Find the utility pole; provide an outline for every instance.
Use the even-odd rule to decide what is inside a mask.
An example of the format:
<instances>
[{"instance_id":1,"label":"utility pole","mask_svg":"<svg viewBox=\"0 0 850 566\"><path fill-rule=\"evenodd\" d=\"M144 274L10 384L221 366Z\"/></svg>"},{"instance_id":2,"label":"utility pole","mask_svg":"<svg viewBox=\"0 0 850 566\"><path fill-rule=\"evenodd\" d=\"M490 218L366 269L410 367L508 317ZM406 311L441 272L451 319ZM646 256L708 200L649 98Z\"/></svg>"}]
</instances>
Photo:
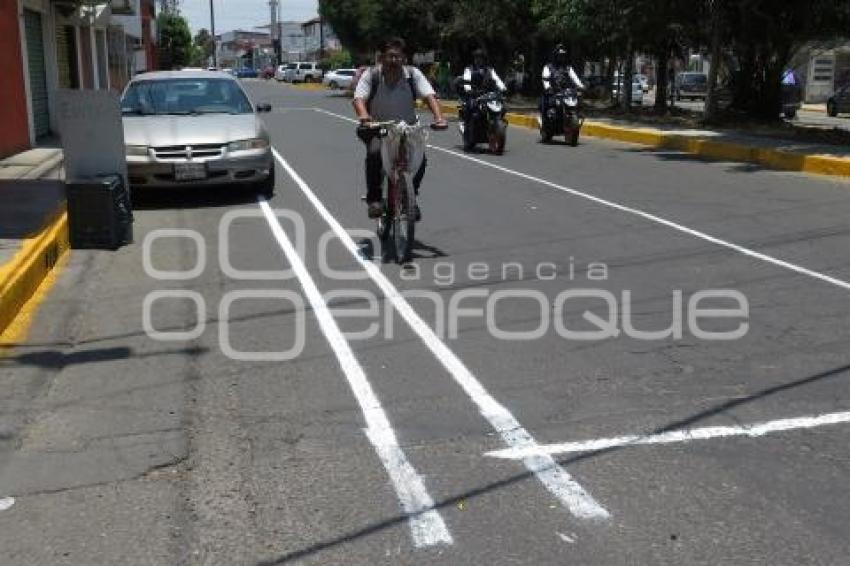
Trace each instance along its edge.
<instances>
[{"instance_id":1,"label":"utility pole","mask_svg":"<svg viewBox=\"0 0 850 566\"><path fill-rule=\"evenodd\" d=\"M281 60L281 36L278 21L278 0L269 0L270 14L270 32L273 49L275 54L276 62L278 64Z\"/></svg>"},{"instance_id":2,"label":"utility pole","mask_svg":"<svg viewBox=\"0 0 850 566\"><path fill-rule=\"evenodd\" d=\"M213 0L210 0L210 8L211 30L211 34L213 46L213 67L217 68L217 46L216 39L215 24L214 9Z\"/></svg>"}]
</instances>

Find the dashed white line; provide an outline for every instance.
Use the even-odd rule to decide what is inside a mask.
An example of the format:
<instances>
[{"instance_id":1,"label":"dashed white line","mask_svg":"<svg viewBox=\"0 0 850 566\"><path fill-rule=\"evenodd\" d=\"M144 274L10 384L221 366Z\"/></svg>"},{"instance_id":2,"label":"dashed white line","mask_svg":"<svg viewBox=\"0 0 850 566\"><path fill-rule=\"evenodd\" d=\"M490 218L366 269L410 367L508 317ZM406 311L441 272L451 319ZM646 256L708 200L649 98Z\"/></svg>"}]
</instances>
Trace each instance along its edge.
<instances>
[{"instance_id":1,"label":"dashed white line","mask_svg":"<svg viewBox=\"0 0 850 566\"><path fill-rule=\"evenodd\" d=\"M259 204L273 233L297 277L319 323L321 330L334 352L364 415L366 426L365 432L383 464L394 487L402 509L408 515L412 538L415 546L420 547L452 543L452 538L441 516L434 508L434 502L427 490L422 479L410 463L400 447L390 422L368 380L363 369L340 330L314 281L268 203L260 197Z\"/></svg>"},{"instance_id":2,"label":"dashed white line","mask_svg":"<svg viewBox=\"0 0 850 566\"><path fill-rule=\"evenodd\" d=\"M775 420L748 425L730 426L716 426L688 429L682 429L647 435L631 435L575 442L541 445L533 449L510 449L487 452L486 456L505 459L523 459L533 455L548 455L595 451L630 446L679 443L728 437L740 436L757 437L779 432L814 428L831 425L850 423L850 412L837 412L819 415Z\"/></svg>"},{"instance_id":3,"label":"dashed white line","mask_svg":"<svg viewBox=\"0 0 850 566\"><path fill-rule=\"evenodd\" d=\"M3 498L0 498L0 511L5 511L11 508L15 503L15 499L12 497L7 497Z\"/></svg>"},{"instance_id":4,"label":"dashed white line","mask_svg":"<svg viewBox=\"0 0 850 566\"><path fill-rule=\"evenodd\" d=\"M355 242L323 204L307 184L280 154L277 150L272 148L274 156L337 236L349 252L368 274L394 308L475 404L483 416L510 448L535 450L538 446L536 441L506 408L494 399L465 365L416 312L375 264L363 259ZM550 492L577 517L584 519L608 519L609 513L550 456L543 454L537 454L521 459L526 468L535 475Z\"/></svg>"},{"instance_id":5,"label":"dashed white line","mask_svg":"<svg viewBox=\"0 0 850 566\"><path fill-rule=\"evenodd\" d=\"M839 279L774 257L742 246L638 209L624 205L605 199L531 175L445 148L428 144L429 148L515 176L544 185L622 212L640 217L709 242L735 251L739 253L839 287L846 290L850 290L850 282ZM316 107L316 111L345 120L354 121L347 117Z\"/></svg>"}]
</instances>

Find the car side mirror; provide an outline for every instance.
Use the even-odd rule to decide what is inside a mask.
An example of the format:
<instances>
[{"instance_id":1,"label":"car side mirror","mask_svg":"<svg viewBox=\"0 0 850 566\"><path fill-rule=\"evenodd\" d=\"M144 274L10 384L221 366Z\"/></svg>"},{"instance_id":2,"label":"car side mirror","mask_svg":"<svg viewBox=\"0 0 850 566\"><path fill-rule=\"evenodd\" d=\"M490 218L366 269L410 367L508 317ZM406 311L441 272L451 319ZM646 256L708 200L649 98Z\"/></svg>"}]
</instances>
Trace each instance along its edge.
<instances>
[{"instance_id":1,"label":"car side mirror","mask_svg":"<svg viewBox=\"0 0 850 566\"><path fill-rule=\"evenodd\" d=\"M271 104L267 103L261 103L256 106L256 110L259 112L270 112L272 109Z\"/></svg>"}]
</instances>

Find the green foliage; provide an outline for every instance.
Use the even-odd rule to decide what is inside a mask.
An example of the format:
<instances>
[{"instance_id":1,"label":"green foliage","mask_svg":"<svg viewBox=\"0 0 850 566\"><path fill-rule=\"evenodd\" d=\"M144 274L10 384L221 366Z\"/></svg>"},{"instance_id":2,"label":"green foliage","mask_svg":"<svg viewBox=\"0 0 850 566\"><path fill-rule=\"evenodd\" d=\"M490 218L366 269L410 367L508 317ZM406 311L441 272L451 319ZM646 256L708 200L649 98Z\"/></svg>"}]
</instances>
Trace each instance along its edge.
<instances>
[{"instance_id":1,"label":"green foliage","mask_svg":"<svg viewBox=\"0 0 850 566\"><path fill-rule=\"evenodd\" d=\"M186 19L177 12L163 12L157 16L157 27L159 36L158 43L158 58L160 68L165 70L178 68L189 65L192 59L193 49L191 33Z\"/></svg>"},{"instance_id":2,"label":"green foliage","mask_svg":"<svg viewBox=\"0 0 850 566\"><path fill-rule=\"evenodd\" d=\"M214 46L212 37L208 29L202 28L197 33L193 39L191 65L198 67L206 67L213 53Z\"/></svg>"},{"instance_id":3,"label":"green foliage","mask_svg":"<svg viewBox=\"0 0 850 566\"><path fill-rule=\"evenodd\" d=\"M322 70L333 70L343 68L349 68L353 66L353 58L351 54L348 50L343 49L342 51L333 52L327 57L321 61Z\"/></svg>"},{"instance_id":4,"label":"green foliage","mask_svg":"<svg viewBox=\"0 0 850 566\"><path fill-rule=\"evenodd\" d=\"M825 40L847 34L850 27L850 0L415 0L319 0L319 10L358 61L369 60L379 41L394 34L407 40L411 52L436 50L455 67L468 63L470 51L479 45L488 48L494 66L504 69L515 53L524 53L532 71L537 71L554 42L562 42L571 47L576 64L586 60L615 62L627 59L627 51L652 55L664 68L669 58L683 59L690 50L706 53L713 44L722 46L722 57L726 62L724 75L735 78L736 106L754 117L778 116L779 76L795 50L810 40ZM660 99L659 108L664 108L664 97Z\"/></svg>"}]
</instances>

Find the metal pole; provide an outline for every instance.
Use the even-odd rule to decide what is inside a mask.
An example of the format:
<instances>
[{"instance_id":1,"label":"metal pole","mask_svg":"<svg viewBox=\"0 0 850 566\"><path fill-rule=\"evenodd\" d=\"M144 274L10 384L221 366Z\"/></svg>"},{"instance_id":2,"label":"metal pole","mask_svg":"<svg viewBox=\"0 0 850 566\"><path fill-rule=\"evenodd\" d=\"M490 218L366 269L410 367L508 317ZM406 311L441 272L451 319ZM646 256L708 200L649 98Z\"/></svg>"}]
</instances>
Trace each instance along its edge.
<instances>
[{"instance_id":1,"label":"metal pole","mask_svg":"<svg viewBox=\"0 0 850 566\"><path fill-rule=\"evenodd\" d=\"M213 46L213 67L217 68L217 48L215 30L215 24L214 11L213 0L210 0L210 8L211 30L211 34Z\"/></svg>"}]
</instances>

